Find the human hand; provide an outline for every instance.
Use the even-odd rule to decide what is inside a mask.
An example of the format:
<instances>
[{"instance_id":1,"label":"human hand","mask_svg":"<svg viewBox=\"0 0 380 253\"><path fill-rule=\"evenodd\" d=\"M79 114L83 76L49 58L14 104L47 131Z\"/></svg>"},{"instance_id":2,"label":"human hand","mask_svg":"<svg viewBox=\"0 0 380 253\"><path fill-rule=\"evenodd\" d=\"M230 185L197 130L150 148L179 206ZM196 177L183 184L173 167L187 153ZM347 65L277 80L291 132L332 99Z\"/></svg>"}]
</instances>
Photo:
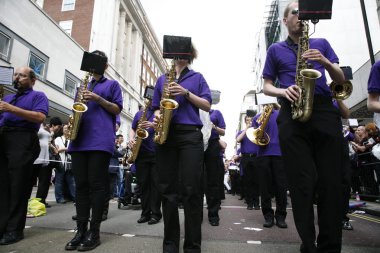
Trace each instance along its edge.
<instances>
[{"instance_id":1,"label":"human hand","mask_svg":"<svg viewBox=\"0 0 380 253\"><path fill-rule=\"evenodd\" d=\"M325 65L325 64L327 61L326 57L317 49L310 49L306 51L305 51L303 55L302 56L303 59L312 61L316 61L323 65Z\"/></svg>"},{"instance_id":2,"label":"human hand","mask_svg":"<svg viewBox=\"0 0 380 253\"><path fill-rule=\"evenodd\" d=\"M295 101L300 97L300 88L296 85L292 85L285 89L283 89L283 93L282 96L286 98L288 100L293 103Z\"/></svg>"},{"instance_id":3,"label":"human hand","mask_svg":"<svg viewBox=\"0 0 380 253\"><path fill-rule=\"evenodd\" d=\"M187 91L185 88L178 84L174 82L173 82L171 83L170 83L169 87L169 91L171 95L176 96L180 95L182 96L186 95Z\"/></svg>"},{"instance_id":4,"label":"human hand","mask_svg":"<svg viewBox=\"0 0 380 253\"><path fill-rule=\"evenodd\" d=\"M94 101L99 102L101 98L99 95L88 90L84 90L82 95L84 100L84 102L91 101L91 100Z\"/></svg>"}]
</instances>

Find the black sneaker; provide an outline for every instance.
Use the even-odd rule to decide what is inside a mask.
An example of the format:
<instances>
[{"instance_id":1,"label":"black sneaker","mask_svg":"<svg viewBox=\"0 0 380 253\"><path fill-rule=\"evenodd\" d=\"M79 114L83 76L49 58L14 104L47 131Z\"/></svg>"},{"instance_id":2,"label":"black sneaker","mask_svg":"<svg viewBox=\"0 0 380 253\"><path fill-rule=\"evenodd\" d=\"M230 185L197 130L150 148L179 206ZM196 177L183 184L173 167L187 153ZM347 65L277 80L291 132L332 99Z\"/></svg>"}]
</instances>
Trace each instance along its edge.
<instances>
[{"instance_id":1,"label":"black sneaker","mask_svg":"<svg viewBox=\"0 0 380 253\"><path fill-rule=\"evenodd\" d=\"M342 221L342 229L345 230L353 230L353 228L352 224L348 221Z\"/></svg>"}]
</instances>

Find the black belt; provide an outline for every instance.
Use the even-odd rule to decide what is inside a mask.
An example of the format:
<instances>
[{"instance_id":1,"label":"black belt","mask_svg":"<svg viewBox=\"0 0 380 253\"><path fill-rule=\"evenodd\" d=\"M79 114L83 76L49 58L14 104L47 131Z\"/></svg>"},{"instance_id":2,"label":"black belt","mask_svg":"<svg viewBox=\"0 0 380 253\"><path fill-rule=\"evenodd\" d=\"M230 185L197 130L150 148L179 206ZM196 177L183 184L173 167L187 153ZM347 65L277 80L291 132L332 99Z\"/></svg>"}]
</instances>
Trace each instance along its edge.
<instances>
[{"instance_id":1,"label":"black belt","mask_svg":"<svg viewBox=\"0 0 380 253\"><path fill-rule=\"evenodd\" d=\"M242 152L242 157L255 157L258 155L254 153L245 153L243 154Z\"/></svg>"},{"instance_id":2,"label":"black belt","mask_svg":"<svg viewBox=\"0 0 380 253\"><path fill-rule=\"evenodd\" d=\"M1 127L0 128L0 132L31 132L36 133L39 132L35 129L22 127L10 126L3 126Z\"/></svg>"},{"instance_id":3,"label":"black belt","mask_svg":"<svg viewBox=\"0 0 380 253\"><path fill-rule=\"evenodd\" d=\"M171 127L171 129L175 130L184 131L197 131L201 130L201 127L199 126L193 125L177 124L173 124Z\"/></svg>"}]
</instances>

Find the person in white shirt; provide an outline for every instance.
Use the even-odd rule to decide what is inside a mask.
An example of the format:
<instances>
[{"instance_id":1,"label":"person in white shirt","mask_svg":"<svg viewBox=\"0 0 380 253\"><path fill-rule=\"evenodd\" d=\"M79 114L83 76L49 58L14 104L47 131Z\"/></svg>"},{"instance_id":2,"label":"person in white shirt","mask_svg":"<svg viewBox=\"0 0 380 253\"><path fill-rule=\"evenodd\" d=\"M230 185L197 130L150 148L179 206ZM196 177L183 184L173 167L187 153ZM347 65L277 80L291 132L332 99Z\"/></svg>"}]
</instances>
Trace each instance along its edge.
<instances>
[{"instance_id":1,"label":"person in white shirt","mask_svg":"<svg viewBox=\"0 0 380 253\"><path fill-rule=\"evenodd\" d=\"M68 126L64 124L63 129L63 135L55 138L54 142L60 156L62 165L60 168L56 168L55 175L55 192L56 202L62 204L66 203L64 196L64 191L63 191L65 182L68 192L69 196L75 203L75 186L74 177L71 171L71 160L70 156L67 152L67 148L70 141L66 137L68 133Z\"/></svg>"}]
</instances>

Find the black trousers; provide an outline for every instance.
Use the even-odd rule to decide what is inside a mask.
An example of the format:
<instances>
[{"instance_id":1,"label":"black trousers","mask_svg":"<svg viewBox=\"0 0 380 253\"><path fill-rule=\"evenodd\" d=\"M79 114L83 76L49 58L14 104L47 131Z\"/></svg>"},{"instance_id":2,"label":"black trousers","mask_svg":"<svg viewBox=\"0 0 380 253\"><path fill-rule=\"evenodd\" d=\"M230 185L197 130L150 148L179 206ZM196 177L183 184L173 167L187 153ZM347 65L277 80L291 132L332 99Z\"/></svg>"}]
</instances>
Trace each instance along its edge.
<instances>
[{"instance_id":1,"label":"black trousers","mask_svg":"<svg viewBox=\"0 0 380 253\"><path fill-rule=\"evenodd\" d=\"M181 196L184 208L185 222L185 231L184 252L201 252L201 220L203 205L201 178L203 166L203 158L204 154L203 147L203 137L200 128L196 130L183 130L171 129L166 143L161 145L156 145L156 155L160 190L162 194L162 203L164 223L164 235L163 248L165 252L175 253L179 252L180 236L180 228L178 208L178 204L179 196Z\"/></svg>"},{"instance_id":2,"label":"black trousers","mask_svg":"<svg viewBox=\"0 0 380 253\"><path fill-rule=\"evenodd\" d=\"M71 153L72 161L72 173L73 171L76 187L76 208L78 221L87 222L90 216L90 209L92 210L91 221L93 223L101 223L105 200L108 198L109 182L108 170L111 154L103 151L84 151L80 152L75 152Z\"/></svg>"},{"instance_id":3,"label":"black trousers","mask_svg":"<svg viewBox=\"0 0 380 253\"><path fill-rule=\"evenodd\" d=\"M20 131L5 131L2 127L0 130L0 198L1 202L0 209L0 233L15 231L23 231L25 226L28 200L30 193L30 185L32 174L32 169L33 163L37 158L40 152L39 139L36 132Z\"/></svg>"},{"instance_id":4,"label":"black trousers","mask_svg":"<svg viewBox=\"0 0 380 253\"><path fill-rule=\"evenodd\" d=\"M261 206L263 215L266 219L276 217L276 219L280 219L284 220L287 214L286 210L287 202L287 186L285 170L283 166L283 162L281 156L262 156L256 158L260 183ZM275 197L276 205L276 211L272 210L272 205L271 201L273 195Z\"/></svg>"},{"instance_id":5,"label":"black trousers","mask_svg":"<svg viewBox=\"0 0 380 253\"><path fill-rule=\"evenodd\" d=\"M341 186L342 180L342 143L343 139L341 118L338 110L333 106L331 98L315 96L312 118L307 123L301 123L291 118L290 102L284 100L280 101L282 106L277 121L279 130L280 144L290 189L295 224L304 246L303 252L337 252L341 252L341 241L342 233L341 229L342 211L342 190ZM319 234L317 240L318 251L315 247L314 211L313 204L315 196L317 196Z\"/></svg>"},{"instance_id":6,"label":"black trousers","mask_svg":"<svg viewBox=\"0 0 380 253\"><path fill-rule=\"evenodd\" d=\"M219 217L218 213L221 202L221 197L220 188L222 187L220 177L221 172L220 163L220 150L219 139L209 140L208 146L205 152L204 156L206 180L206 189L205 191L207 199L208 209L208 217L210 221L215 221L213 220L219 221Z\"/></svg>"},{"instance_id":7,"label":"black trousers","mask_svg":"<svg viewBox=\"0 0 380 253\"><path fill-rule=\"evenodd\" d=\"M244 178L243 182L244 184L244 191L245 199L247 203L248 206L258 206L259 204L260 189L259 186L259 176L256 161L256 157L248 157L243 155L241 159L241 164L243 168Z\"/></svg>"},{"instance_id":8,"label":"black trousers","mask_svg":"<svg viewBox=\"0 0 380 253\"><path fill-rule=\"evenodd\" d=\"M32 190L35 183L38 178L38 185L37 189L36 198L40 198L41 202L45 203L48 193L49 190L52 173L52 169L49 165L45 166L41 164L33 164L32 171L32 177L30 182L29 199L31 196Z\"/></svg>"},{"instance_id":9,"label":"black trousers","mask_svg":"<svg viewBox=\"0 0 380 253\"><path fill-rule=\"evenodd\" d=\"M342 205L343 203L342 212L342 220L345 221L349 221L349 219L347 215L349 211L349 202L351 190L351 182L352 172L350 159L349 154L349 150L348 143L349 142L345 141L341 144L343 145L342 160L342 167L343 165L342 171L343 175L342 176L342 184L343 198Z\"/></svg>"},{"instance_id":10,"label":"black trousers","mask_svg":"<svg viewBox=\"0 0 380 253\"><path fill-rule=\"evenodd\" d=\"M142 150L141 149L135 162L136 168L137 180L139 184L141 192L141 200L142 210L141 217L150 217L158 219L158 220L162 218L161 207L161 196L159 191L158 182L158 174L157 170L156 163L155 153L147 153Z\"/></svg>"}]
</instances>

